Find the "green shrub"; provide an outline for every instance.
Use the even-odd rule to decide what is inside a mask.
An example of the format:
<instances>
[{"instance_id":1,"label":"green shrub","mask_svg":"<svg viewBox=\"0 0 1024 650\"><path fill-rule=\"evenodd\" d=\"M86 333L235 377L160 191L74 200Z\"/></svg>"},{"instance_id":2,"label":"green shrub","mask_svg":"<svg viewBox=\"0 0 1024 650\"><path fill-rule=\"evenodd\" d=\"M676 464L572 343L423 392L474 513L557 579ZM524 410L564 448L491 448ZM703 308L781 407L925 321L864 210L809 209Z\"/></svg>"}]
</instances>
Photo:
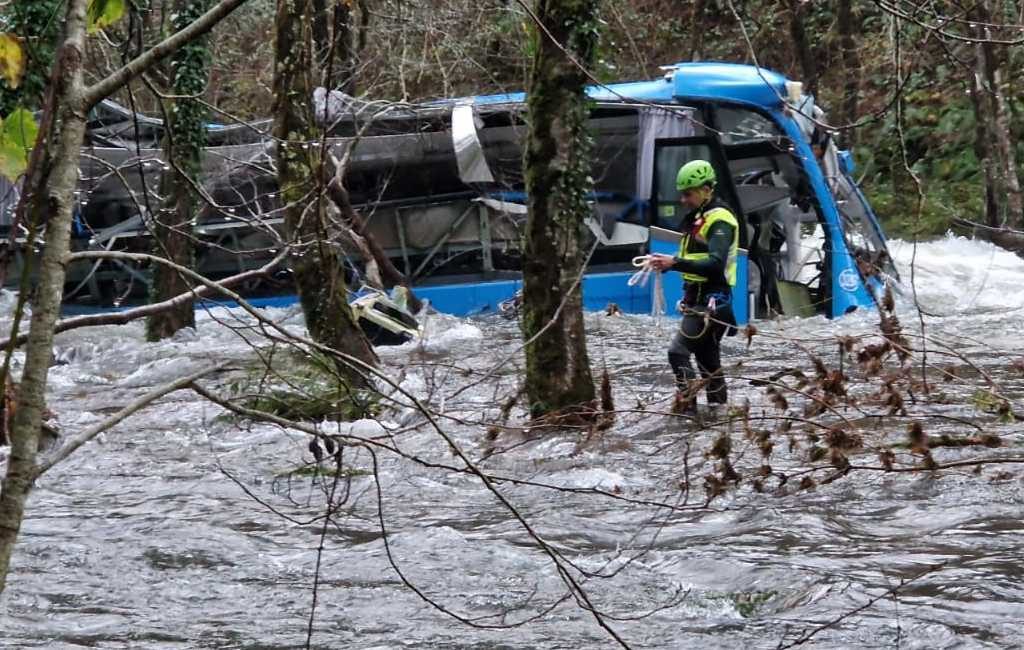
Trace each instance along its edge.
<instances>
[{"instance_id":1,"label":"green shrub","mask_svg":"<svg viewBox=\"0 0 1024 650\"><path fill-rule=\"evenodd\" d=\"M277 354L253 364L233 387L234 394L246 408L267 412L287 419L307 421L320 421L325 420L350 421L373 416L379 412L379 395L365 389L354 389L336 372L333 361L320 354L307 355L291 352Z\"/></svg>"}]
</instances>

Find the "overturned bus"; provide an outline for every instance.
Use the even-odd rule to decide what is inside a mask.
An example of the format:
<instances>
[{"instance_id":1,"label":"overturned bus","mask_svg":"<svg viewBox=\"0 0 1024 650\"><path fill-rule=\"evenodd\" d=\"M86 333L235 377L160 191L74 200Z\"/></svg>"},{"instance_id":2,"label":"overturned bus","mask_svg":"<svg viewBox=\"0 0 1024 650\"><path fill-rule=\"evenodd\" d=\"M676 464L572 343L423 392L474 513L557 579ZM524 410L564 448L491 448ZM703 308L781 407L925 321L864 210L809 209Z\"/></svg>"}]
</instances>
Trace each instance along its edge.
<instances>
[{"instance_id":1,"label":"overturned bus","mask_svg":"<svg viewBox=\"0 0 1024 650\"><path fill-rule=\"evenodd\" d=\"M679 166L695 158L709 159L717 171L720 194L741 221L741 256L735 307L738 323L779 314L839 316L874 304L877 290L896 276L880 224L854 181L852 160L819 126L823 113L797 84L763 68L723 63L683 63L666 67L664 76L655 80L592 87L589 127L594 137L592 211L585 231L595 248L583 284L584 306L597 310L612 302L627 312L649 313L655 303L652 286L630 286L631 259L649 252L676 252L682 216L674 181ZM461 315L494 312L520 288L521 240L526 214L521 152L526 133L524 94L471 97L412 107L363 101L320 90L314 100L337 156L349 151L345 180L353 204L368 222L370 233L416 290L440 311ZM211 125L199 186L208 200L194 223L198 270L212 277L224 277L265 263L285 244L268 121L228 126ZM108 101L91 118L74 230L77 249L148 249L153 210L160 201L162 121L133 114ZM146 294L148 270L116 261L75 265L70 271L66 298L100 306ZM284 304L294 300L286 272L243 288L259 304ZM346 267L354 292L363 283L364 265L356 250L346 249ZM681 295L682 280L673 272L663 285L670 305Z\"/></svg>"}]
</instances>

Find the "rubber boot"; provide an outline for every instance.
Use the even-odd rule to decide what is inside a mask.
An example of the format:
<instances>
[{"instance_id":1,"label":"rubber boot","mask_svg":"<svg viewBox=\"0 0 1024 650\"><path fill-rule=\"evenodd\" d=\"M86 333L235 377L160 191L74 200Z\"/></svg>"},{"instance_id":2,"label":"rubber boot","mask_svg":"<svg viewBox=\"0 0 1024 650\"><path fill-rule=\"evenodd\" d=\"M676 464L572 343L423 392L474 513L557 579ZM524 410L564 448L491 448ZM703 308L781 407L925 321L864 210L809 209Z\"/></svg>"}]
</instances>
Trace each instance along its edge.
<instances>
[{"instance_id":1,"label":"rubber boot","mask_svg":"<svg viewBox=\"0 0 1024 650\"><path fill-rule=\"evenodd\" d=\"M672 413L676 415L689 415L694 416L698 413L697 404L697 396L703 386L703 382L695 378L677 379L677 389L674 399L672 409Z\"/></svg>"},{"instance_id":2,"label":"rubber boot","mask_svg":"<svg viewBox=\"0 0 1024 650\"><path fill-rule=\"evenodd\" d=\"M672 415L684 415L695 416L697 413L697 403L695 397L687 390L677 390L675 394L671 411Z\"/></svg>"},{"instance_id":3,"label":"rubber boot","mask_svg":"<svg viewBox=\"0 0 1024 650\"><path fill-rule=\"evenodd\" d=\"M728 403L728 394L725 380L720 373L715 373L709 377L707 381L706 392L707 400L709 405L724 405Z\"/></svg>"}]
</instances>

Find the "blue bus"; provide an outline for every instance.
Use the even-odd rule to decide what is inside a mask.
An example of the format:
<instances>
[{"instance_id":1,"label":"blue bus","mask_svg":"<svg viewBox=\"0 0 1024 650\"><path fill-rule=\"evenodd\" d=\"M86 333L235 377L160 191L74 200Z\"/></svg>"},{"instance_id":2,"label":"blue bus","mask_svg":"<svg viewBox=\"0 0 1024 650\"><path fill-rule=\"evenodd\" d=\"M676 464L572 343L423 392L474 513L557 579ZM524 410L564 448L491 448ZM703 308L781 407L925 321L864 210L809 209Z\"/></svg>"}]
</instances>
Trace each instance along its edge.
<instances>
[{"instance_id":1,"label":"blue bus","mask_svg":"<svg viewBox=\"0 0 1024 650\"><path fill-rule=\"evenodd\" d=\"M884 284L897 278L879 220L855 182L851 152L839 150L824 124L824 113L797 83L769 70L746 65L698 62L666 66L664 76L655 80L590 87L587 92L593 103L589 128L595 138L592 203L595 211L588 224L600 245L584 279L583 294L587 309L600 309L613 302L626 312L647 313L654 307L653 283L632 287L626 282L634 270L622 266L637 253L678 251L682 214L674 184L677 169L696 157L709 160L717 170L720 194L741 221L741 249L736 305L737 322L780 315L824 315L832 319L862 308L872 308ZM453 149L461 179L481 193L477 200L492 215L523 216L521 178L517 178L525 95L505 94L451 101ZM492 311L517 290L518 280L484 277L497 269L485 268L481 277L445 278L419 284L416 291L442 311L460 314ZM667 273L663 286L669 306L682 296L682 280L678 273Z\"/></svg>"},{"instance_id":2,"label":"blue bus","mask_svg":"<svg viewBox=\"0 0 1024 650\"><path fill-rule=\"evenodd\" d=\"M604 309L612 302L625 312L649 313L658 302L653 283L630 285L631 259L652 252L677 252L682 216L674 181L679 166L694 158L708 159L716 168L720 194L741 221L741 250L734 308L739 323L781 315L837 317L875 304L879 290L897 278L879 221L857 186L851 154L838 149L813 98L803 93L801 84L762 67L724 63L699 62L668 65L657 79L589 87L589 130L593 136L591 212L585 232L592 253L582 287L587 309ZM522 159L527 117L524 93L468 97L415 106L367 101L320 89L313 100L335 153L349 155L344 184L380 248L412 283L416 293L440 311L460 315L494 312L514 297L520 285L522 231L526 217ZM281 225L279 196L272 164L274 143L259 124L211 125L201 182L211 201L195 221L198 270L216 279L259 265L287 243ZM92 115L79 193L84 198L76 222L79 248L147 247L149 217L139 211L146 193L160 187L162 121L137 116L107 101ZM115 266L71 269L71 289L99 305L111 294L125 295L124 282L134 282L142 295L147 275ZM294 302L286 277L273 287L251 287L262 305ZM352 288L363 285L368 269L357 249L346 249ZM682 278L671 272L662 279L667 303L672 306L682 293Z\"/></svg>"}]
</instances>

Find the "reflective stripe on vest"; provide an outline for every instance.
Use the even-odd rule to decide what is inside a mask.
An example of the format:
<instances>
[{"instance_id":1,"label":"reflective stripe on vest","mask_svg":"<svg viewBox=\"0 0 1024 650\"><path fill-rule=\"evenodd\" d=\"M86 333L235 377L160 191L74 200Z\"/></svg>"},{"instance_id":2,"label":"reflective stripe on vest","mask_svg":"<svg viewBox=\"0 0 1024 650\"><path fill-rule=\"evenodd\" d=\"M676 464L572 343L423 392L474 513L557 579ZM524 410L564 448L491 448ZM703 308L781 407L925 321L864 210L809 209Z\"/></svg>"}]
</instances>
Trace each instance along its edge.
<instances>
[{"instance_id":1,"label":"reflective stripe on vest","mask_svg":"<svg viewBox=\"0 0 1024 650\"><path fill-rule=\"evenodd\" d=\"M714 207L703 214L704 221L696 235L687 234L681 239L678 257L685 260L698 261L707 259L711 256L707 250L707 235L712 225L718 222L724 222L732 226L734 235L725 264L725 277L730 287L736 286L736 271L738 250L739 228L737 219L728 209L721 207ZM702 275L683 272L684 282L690 282L703 283L709 279ZM693 239L703 251L689 251Z\"/></svg>"}]
</instances>

